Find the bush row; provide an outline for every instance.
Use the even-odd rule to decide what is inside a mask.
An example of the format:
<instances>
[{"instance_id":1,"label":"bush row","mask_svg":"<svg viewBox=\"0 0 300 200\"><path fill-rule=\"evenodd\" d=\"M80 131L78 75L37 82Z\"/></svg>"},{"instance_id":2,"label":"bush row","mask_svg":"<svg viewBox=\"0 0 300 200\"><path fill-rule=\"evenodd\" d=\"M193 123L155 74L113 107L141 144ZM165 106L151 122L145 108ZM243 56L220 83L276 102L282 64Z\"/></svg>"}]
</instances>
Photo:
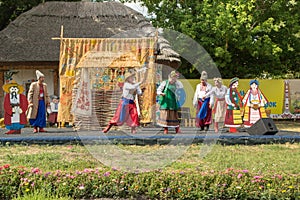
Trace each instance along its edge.
<instances>
[{"instance_id":1,"label":"bush row","mask_svg":"<svg viewBox=\"0 0 300 200\"><path fill-rule=\"evenodd\" d=\"M8 165L0 166L0 199L11 199L17 197L21 197L38 191L42 191L50 196L64 197L68 197L76 199L89 198L122 198L155 199L258 199L300 199L299 187L300 179L300 174L258 174L244 170L227 169L221 172L212 171L206 172L194 170L170 172L161 170L146 172L125 172L115 169L111 169L107 171L96 169L86 169L82 171L68 172L59 171L49 172L42 172L39 168L28 169L21 167L12 167Z\"/></svg>"}]
</instances>

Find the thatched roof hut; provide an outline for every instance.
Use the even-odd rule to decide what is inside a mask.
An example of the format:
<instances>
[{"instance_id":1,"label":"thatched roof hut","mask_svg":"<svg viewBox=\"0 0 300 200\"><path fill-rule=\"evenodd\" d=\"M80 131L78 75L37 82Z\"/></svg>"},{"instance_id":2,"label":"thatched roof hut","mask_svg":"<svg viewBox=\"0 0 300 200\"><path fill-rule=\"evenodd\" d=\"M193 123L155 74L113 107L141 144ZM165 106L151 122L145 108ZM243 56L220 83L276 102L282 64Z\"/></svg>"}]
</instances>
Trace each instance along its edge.
<instances>
[{"instance_id":1,"label":"thatched roof hut","mask_svg":"<svg viewBox=\"0 0 300 200\"><path fill-rule=\"evenodd\" d=\"M149 21L145 19L143 15L120 3L116 2L45 2L18 17L15 21L11 22L7 28L0 32L0 63L13 62L38 62L53 61L58 62L59 58L59 42L53 40L50 38L60 36L60 29L62 24L64 27L64 38L108 38L128 30L137 29L145 30L152 27ZM164 44L163 54L158 56L158 60L179 61L179 55L170 49L170 44L166 49Z\"/></svg>"},{"instance_id":2,"label":"thatched roof hut","mask_svg":"<svg viewBox=\"0 0 300 200\"><path fill-rule=\"evenodd\" d=\"M52 40L53 37L59 37L61 34L61 26L64 27L63 37L68 38L107 38L112 37L126 31L135 29L146 36L153 36L154 32L151 24L143 15L120 3L116 2L57 2L51 1L39 5L21 15L0 32L0 87L4 80L4 72L12 69L22 71L22 76L14 77L19 83L28 84L27 80L35 78L34 70L38 69L42 71L47 77L46 81L53 94L58 95L58 72L60 45L59 41ZM178 67L180 62L179 55L173 51L167 41L159 38L162 43L160 53L157 57L157 62L165 64L169 66ZM3 96L3 92L0 96Z\"/></svg>"}]
</instances>

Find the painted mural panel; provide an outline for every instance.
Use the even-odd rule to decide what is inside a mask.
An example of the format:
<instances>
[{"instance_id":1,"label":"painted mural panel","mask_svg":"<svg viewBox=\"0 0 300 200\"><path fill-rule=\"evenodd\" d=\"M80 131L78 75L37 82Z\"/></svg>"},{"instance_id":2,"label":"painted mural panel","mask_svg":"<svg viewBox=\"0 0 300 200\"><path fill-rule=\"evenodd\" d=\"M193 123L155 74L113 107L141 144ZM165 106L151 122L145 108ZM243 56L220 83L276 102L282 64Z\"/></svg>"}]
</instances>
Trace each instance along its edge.
<instances>
[{"instance_id":1,"label":"painted mural panel","mask_svg":"<svg viewBox=\"0 0 300 200\"><path fill-rule=\"evenodd\" d=\"M259 80L259 87L269 102L266 106L266 110L270 117L282 119L283 118L300 118L300 80L296 79L288 80L278 79L273 80ZM192 101L194 93L196 86L200 81L196 79L185 79L181 80L184 85L186 98L183 107L189 109L191 117L193 118L195 117L196 109L192 105ZM250 88L249 83L251 79L240 79L238 89L241 95L244 96L246 91ZM223 84L228 87L230 79L224 79ZM213 80L211 79L207 81L214 86Z\"/></svg>"}]
</instances>

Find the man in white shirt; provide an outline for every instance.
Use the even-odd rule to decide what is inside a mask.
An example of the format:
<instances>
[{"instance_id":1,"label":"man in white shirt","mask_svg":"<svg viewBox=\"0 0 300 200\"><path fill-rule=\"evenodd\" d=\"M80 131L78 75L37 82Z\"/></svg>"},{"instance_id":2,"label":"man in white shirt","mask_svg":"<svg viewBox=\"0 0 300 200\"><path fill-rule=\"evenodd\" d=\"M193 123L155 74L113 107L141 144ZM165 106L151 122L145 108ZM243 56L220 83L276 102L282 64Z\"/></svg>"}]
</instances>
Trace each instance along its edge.
<instances>
[{"instance_id":1,"label":"man in white shirt","mask_svg":"<svg viewBox=\"0 0 300 200\"><path fill-rule=\"evenodd\" d=\"M122 98L119 104L115 114L113 118L112 118L107 126L102 132L107 133L113 125L120 126L124 124L126 121L126 123L130 128L131 126L131 133L134 134L136 133L136 127L140 125L139 124L138 113L136 105L134 101L136 94L141 95L142 93L141 88L140 90L140 85L142 82L135 83L135 73L133 72L128 72L130 71L126 72L124 76L125 82L123 88Z\"/></svg>"},{"instance_id":2,"label":"man in white shirt","mask_svg":"<svg viewBox=\"0 0 300 200\"><path fill-rule=\"evenodd\" d=\"M206 71L202 71L200 79L200 83L197 85L196 90L194 95L193 104L197 109L196 118L196 126L201 128L201 130L208 130L210 125L212 121L212 108L214 101L214 99L209 97L211 96L208 94L212 89L212 85L207 82L207 77L208 79L207 73Z\"/></svg>"}]
</instances>

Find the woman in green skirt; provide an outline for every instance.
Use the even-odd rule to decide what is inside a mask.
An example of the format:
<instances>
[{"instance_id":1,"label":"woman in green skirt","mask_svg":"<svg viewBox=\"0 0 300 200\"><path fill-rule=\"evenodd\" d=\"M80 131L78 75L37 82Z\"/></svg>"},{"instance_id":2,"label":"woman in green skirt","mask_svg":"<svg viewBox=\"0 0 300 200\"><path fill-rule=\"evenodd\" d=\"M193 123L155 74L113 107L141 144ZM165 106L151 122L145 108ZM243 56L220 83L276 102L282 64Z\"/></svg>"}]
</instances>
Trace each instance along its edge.
<instances>
[{"instance_id":1,"label":"woman in green skirt","mask_svg":"<svg viewBox=\"0 0 300 200\"><path fill-rule=\"evenodd\" d=\"M158 120L157 119L157 124L162 127L164 127L164 134L168 134L168 128L172 128L171 127L175 128L176 133L180 133L181 132L179 128L180 123L178 115L178 111L180 108L177 98L176 94L176 90L183 88L183 84L178 80L179 75L176 71L172 71L169 75L169 76L168 80L162 82L158 88L157 91L157 95L160 95L160 116Z\"/></svg>"}]
</instances>

